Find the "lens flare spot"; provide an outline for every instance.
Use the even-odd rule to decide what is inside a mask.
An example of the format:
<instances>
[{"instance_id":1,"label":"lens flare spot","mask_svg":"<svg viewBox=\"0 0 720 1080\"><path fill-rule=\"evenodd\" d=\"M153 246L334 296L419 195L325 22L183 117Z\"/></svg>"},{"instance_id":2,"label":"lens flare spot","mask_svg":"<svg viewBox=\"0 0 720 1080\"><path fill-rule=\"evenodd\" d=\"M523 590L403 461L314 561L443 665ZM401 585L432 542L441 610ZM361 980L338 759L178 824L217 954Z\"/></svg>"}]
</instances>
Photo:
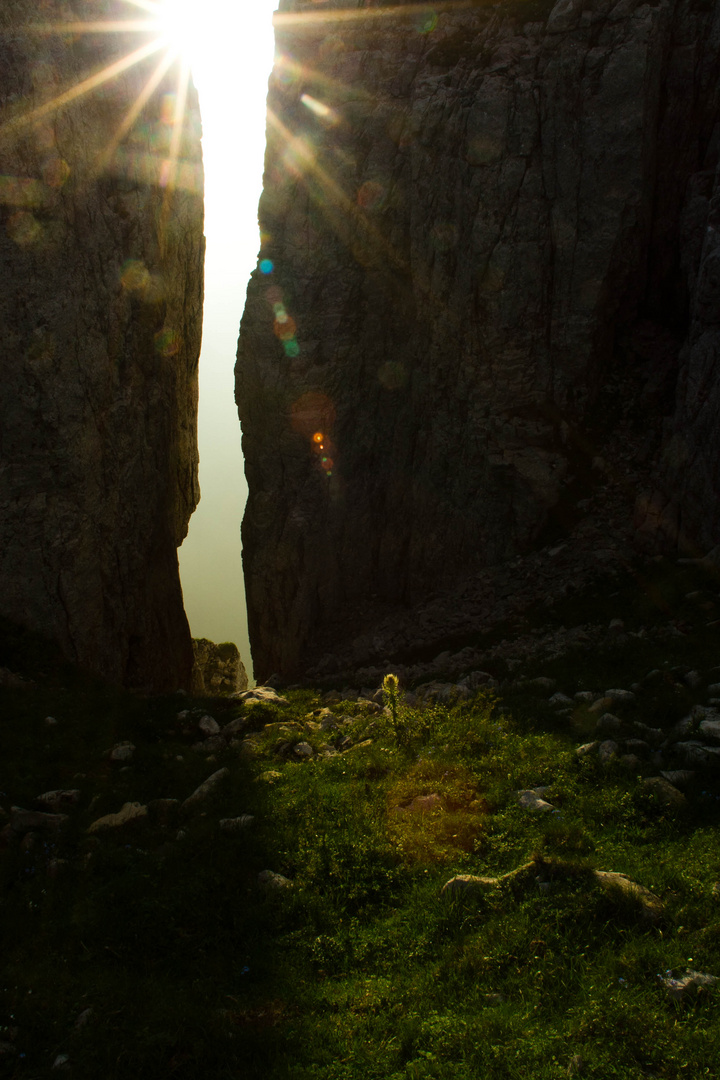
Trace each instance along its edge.
<instances>
[{"instance_id":1,"label":"lens flare spot","mask_svg":"<svg viewBox=\"0 0 720 1080\"><path fill-rule=\"evenodd\" d=\"M297 339L293 338L284 342L284 350L287 357L294 358L300 355L300 348Z\"/></svg>"},{"instance_id":2,"label":"lens flare spot","mask_svg":"<svg viewBox=\"0 0 720 1080\"><path fill-rule=\"evenodd\" d=\"M385 192L383 185L376 181L365 181L358 191L357 198L357 203L362 209L369 210L373 210L378 209L384 200Z\"/></svg>"},{"instance_id":3,"label":"lens flare spot","mask_svg":"<svg viewBox=\"0 0 720 1080\"><path fill-rule=\"evenodd\" d=\"M331 108L317 99L306 93L302 93L300 100L303 105L317 117L323 121L330 123L337 123L337 117Z\"/></svg>"},{"instance_id":4,"label":"lens flare spot","mask_svg":"<svg viewBox=\"0 0 720 1080\"><path fill-rule=\"evenodd\" d=\"M121 284L124 289L129 292L145 292L149 285L151 280L149 271L143 262L139 260L127 260L123 265L120 278Z\"/></svg>"},{"instance_id":5,"label":"lens flare spot","mask_svg":"<svg viewBox=\"0 0 720 1080\"><path fill-rule=\"evenodd\" d=\"M420 15L416 23L416 28L420 33L425 34L431 33L437 26L438 22L438 14L434 10Z\"/></svg>"},{"instance_id":6,"label":"lens flare spot","mask_svg":"<svg viewBox=\"0 0 720 1080\"><path fill-rule=\"evenodd\" d=\"M71 170L69 165L64 159L54 156L49 158L43 163L42 170L43 181L50 187L57 190L64 186L69 178Z\"/></svg>"},{"instance_id":7,"label":"lens flare spot","mask_svg":"<svg viewBox=\"0 0 720 1080\"><path fill-rule=\"evenodd\" d=\"M290 316L286 315L283 319L277 318L274 323L274 333L282 342L289 342L296 337L297 327L295 322Z\"/></svg>"},{"instance_id":8,"label":"lens flare spot","mask_svg":"<svg viewBox=\"0 0 720 1080\"><path fill-rule=\"evenodd\" d=\"M265 275L268 275L272 273L274 269L274 264L272 260L268 259L264 259L260 262L259 266L261 273Z\"/></svg>"},{"instance_id":9,"label":"lens flare spot","mask_svg":"<svg viewBox=\"0 0 720 1080\"><path fill-rule=\"evenodd\" d=\"M271 285L266 291L266 297L270 305L272 305L274 310L276 304L282 304L283 296L282 290L277 285Z\"/></svg>"},{"instance_id":10,"label":"lens flare spot","mask_svg":"<svg viewBox=\"0 0 720 1080\"><path fill-rule=\"evenodd\" d=\"M41 206L44 200L44 195L42 185L38 180L8 176L0 176L0 203L11 206L27 208Z\"/></svg>"},{"instance_id":11,"label":"lens flare spot","mask_svg":"<svg viewBox=\"0 0 720 1080\"><path fill-rule=\"evenodd\" d=\"M286 322L289 317L287 314L284 304L282 302L278 302L273 305L273 310L275 315L278 322Z\"/></svg>"},{"instance_id":12,"label":"lens flare spot","mask_svg":"<svg viewBox=\"0 0 720 1080\"><path fill-rule=\"evenodd\" d=\"M286 87L291 87L299 80L301 72L300 67L292 57L282 54L276 54L273 72L274 78L282 85Z\"/></svg>"},{"instance_id":13,"label":"lens flare spot","mask_svg":"<svg viewBox=\"0 0 720 1080\"><path fill-rule=\"evenodd\" d=\"M176 116L176 95L173 93L167 93L163 95L161 106L161 122L167 125L173 124Z\"/></svg>"},{"instance_id":14,"label":"lens flare spot","mask_svg":"<svg viewBox=\"0 0 720 1080\"><path fill-rule=\"evenodd\" d=\"M171 357L178 354L180 347L180 336L172 328L166 327L155 335L154 340L155 350L157 354L165 358Z\"/></svg>"},{"instance_id":15,"label":"lens flare spot","mask_svg":"<svg viewBox=\"0 0 720 1080\"><path fill-rule=\"evenodd\" d=\"M318 444L322 444L324 441L324 436L322 432L315 432L312 437L314 443Z\"/></svg>"},{"instance_id":16,"label":"lens flare spot","mask_svg":"<svg viewBox=\"0 0 720 1080\"><path fill-rule=\"evenodd\" d=\"M41 239L43 228L31 212L20 211L11 215L7 223L7 232L11 239L20 247L30 247Z\"/></svg>"}]
</instances>

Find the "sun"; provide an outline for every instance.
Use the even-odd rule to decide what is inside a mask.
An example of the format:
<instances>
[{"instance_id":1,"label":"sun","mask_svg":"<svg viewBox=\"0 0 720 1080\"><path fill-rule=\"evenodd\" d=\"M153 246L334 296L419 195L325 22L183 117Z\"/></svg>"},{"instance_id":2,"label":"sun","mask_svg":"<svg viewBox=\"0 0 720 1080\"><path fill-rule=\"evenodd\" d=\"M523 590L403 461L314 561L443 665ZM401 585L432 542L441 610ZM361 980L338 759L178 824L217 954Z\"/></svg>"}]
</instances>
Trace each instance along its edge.
<instances>
[{"instance_id":1,"label":"sun","mask_svg":"<svg viewBox=\"0 0 720 1080\"><path fill-rule=\"evenodd\" d=\"M159 0L154 4L147 4L148 10L155 8L154 20L159 39L171 53L185 61L192 68L199 59L205 45L205 22L200 16L197 0Z\"/></svg>"}]
</instances>

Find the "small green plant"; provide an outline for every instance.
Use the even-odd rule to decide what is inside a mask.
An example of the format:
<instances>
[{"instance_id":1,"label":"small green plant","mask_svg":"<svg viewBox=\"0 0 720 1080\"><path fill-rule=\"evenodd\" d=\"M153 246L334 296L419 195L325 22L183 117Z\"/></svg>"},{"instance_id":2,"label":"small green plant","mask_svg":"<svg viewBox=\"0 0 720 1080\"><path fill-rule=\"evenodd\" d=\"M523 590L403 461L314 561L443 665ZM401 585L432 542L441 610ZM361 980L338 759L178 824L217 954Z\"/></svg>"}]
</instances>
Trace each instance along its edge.
<instances>
[{"instance_id":1,"label":"small green plant","mask_svg":"<svg viewBox=\"0 0 720 1080\"><path fill-rule=\"evenodd\" d=\"M401 719L400 712L401 699L399 679L394 673L388 673L384 678L382 684L382 690L391 713L391 723L395 739L399 747L406 748L409 741L408 725Z\"/></svg>"}]
</instances>

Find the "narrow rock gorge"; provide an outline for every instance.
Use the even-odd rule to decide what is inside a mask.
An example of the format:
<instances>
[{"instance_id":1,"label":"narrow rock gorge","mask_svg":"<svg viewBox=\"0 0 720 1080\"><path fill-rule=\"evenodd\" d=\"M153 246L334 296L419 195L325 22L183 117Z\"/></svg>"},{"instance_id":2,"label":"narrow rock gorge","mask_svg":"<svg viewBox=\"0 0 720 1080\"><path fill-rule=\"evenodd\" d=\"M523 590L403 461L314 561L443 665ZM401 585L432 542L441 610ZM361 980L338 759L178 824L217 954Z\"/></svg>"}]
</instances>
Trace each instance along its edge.
<instances>
[{"instance_id":1,"label":"narrow rock gorge","mask_svg":"<svg viewBox=\"0 0 720 1080\"><path fill-rule=\"evenodd\" d=\"M271 81L265 183L259 212L264 246L249 288L238 353L237 390L250 492L242 539L255 675L289 677L392 657L477 625L487 593L462 590L491 568L562 540L592 563L597 548L677 552L704 555L720 543L720 251L717 228L720 79L720 5L704 0L577 0L411 5L286 0L277 19L278 61ZM427 604L439 596L444 619L434 621ZM618 542L592 533L599 522Z\"/></svg>"},{"instance_id":2,"label":"narrow rock gorge","mask_svg":"<svg viewBox=\"0 0 720 1080\"><path fill-rule=\"evenodd\" d=\"M0 616L11 624L37 631L60 645L68 660L117 683L160 690L189 684L193 653L178 576L177 551L198 498L196 424L204 249L199 112L191 87L183 123L178 126L178 70L172 66L156 77L158 52L129 67L121 60L151 42L147 34L58 33L58 24L128 17L127 5L112 1L4 0L0 17L0 306L3 391L0 400Z\"/></svg>"}]
</instances>

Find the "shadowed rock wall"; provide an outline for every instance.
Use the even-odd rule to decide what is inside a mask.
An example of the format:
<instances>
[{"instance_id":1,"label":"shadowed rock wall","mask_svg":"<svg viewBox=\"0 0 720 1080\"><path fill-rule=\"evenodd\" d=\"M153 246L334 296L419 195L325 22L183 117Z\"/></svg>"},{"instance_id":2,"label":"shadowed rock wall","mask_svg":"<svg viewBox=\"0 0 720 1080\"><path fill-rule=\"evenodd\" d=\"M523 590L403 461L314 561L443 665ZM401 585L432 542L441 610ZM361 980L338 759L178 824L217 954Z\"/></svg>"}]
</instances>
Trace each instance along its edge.
<instances>
[{"instance_id":1,"label":"shadowed rock wall","mask_svg":"<svg viewBox=\"0 0 720 1080\"><path fill-rule=\"evenodd\" d=\"M0 615L58 641L69 659L113 681L131 686L171 689L189 683L193 654L179 581L176 551L198 500L196 426L204 241L198 107L192 88L178 152L177 188L169 186L173 112L178 70L170 68L134 121L120 128L156 66L160 53L57 109L44 105L150 40L140 34L66 35L37 33L39 21L129 17L128 6L103 0L91 4L3 0L0 23L0 358L3 385L0 397Z\"/></svg>"},{"instance_id":2,"label":"shadowed rock wall","mask_svg":"<svg viewBox=\"0 0 720 1080\"><path fill-rule=\"evenodd\" d=\"M710 362L696 341L677 354L694 304L680 229L691 176L715 167L720 76L720 6L700 0L562 0L554 4L519 3L390 14L377 5L286 3L278 28L279 61L271 86L265 188L260 207L264 262L251 279L238 352L237 389L250 494L243 526L244 560L253 658L258 676L298 673L360 629L366 599L399 609L536 543L553 512L593 456L587 425L611 426L613 418L600 415L604 382L618 360L617 342L648 324L655 343L641 378L668 386L671 412L678 369L684 372L674 425L699 431L695 372ZM714 481L686 481L687 502L700 506ZM665 402L660 392L650 396L648 426L659 426ZM702 337L696 314L692 341Z\"/></svg>"}]
</instances>

